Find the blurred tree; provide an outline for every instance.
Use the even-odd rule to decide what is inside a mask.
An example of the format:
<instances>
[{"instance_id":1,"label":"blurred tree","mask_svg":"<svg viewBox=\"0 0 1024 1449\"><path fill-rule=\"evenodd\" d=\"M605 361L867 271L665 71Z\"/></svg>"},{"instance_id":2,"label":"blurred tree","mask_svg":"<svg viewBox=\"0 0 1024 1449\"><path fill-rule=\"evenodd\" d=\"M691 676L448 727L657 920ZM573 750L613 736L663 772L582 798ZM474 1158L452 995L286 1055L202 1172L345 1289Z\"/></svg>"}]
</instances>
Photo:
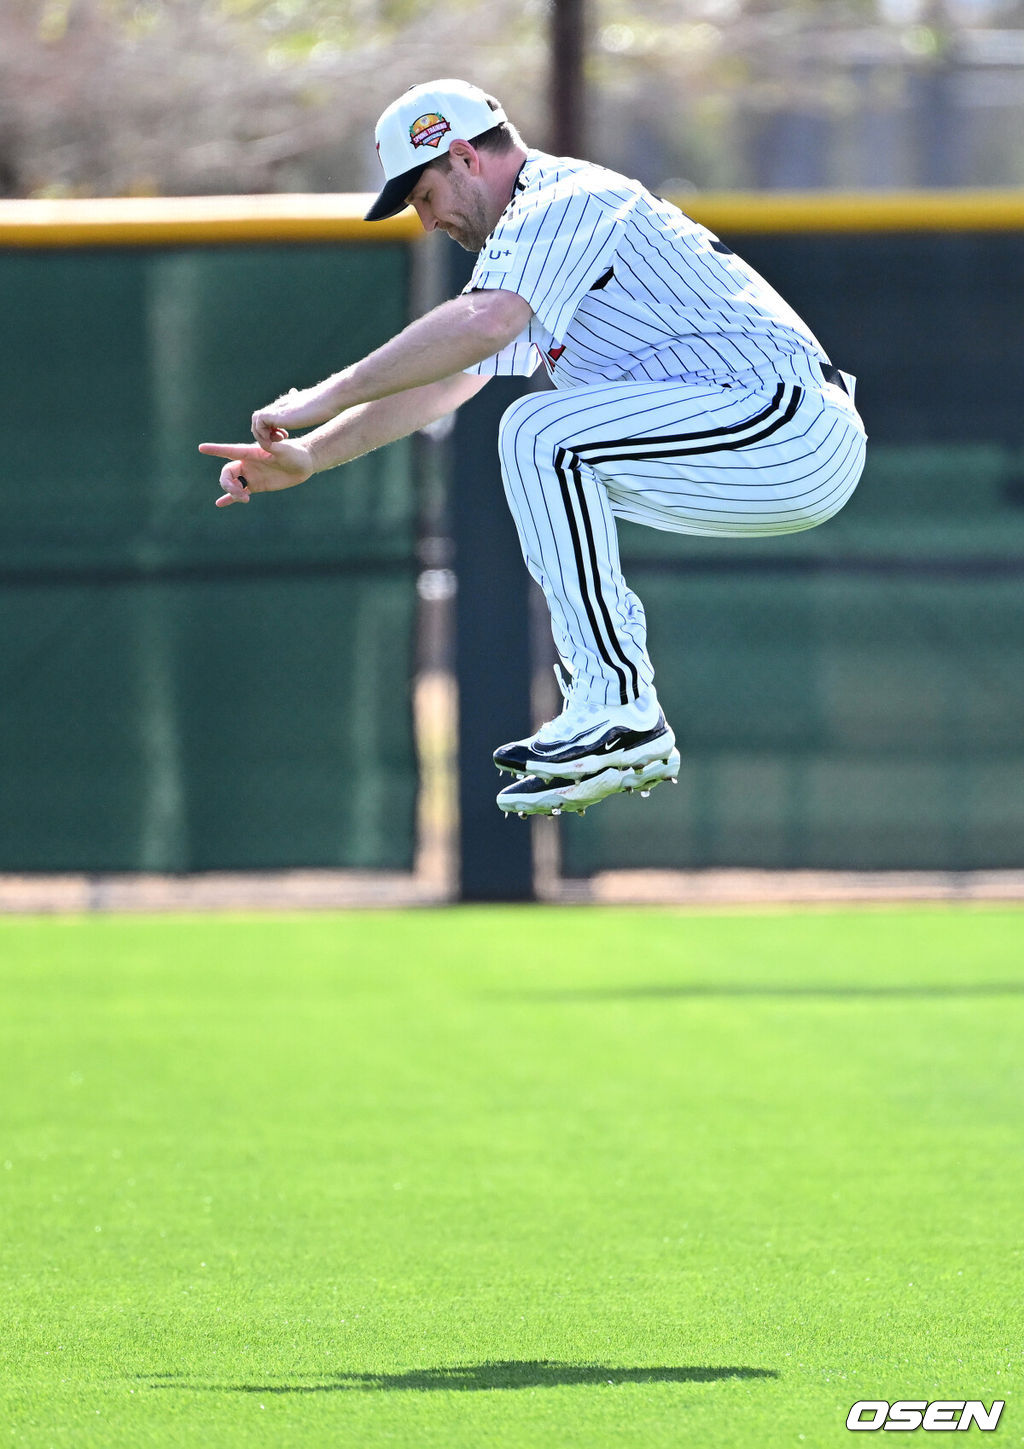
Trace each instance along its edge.
<instances>
[{"instance_id":1,"label":"blurred tree","mask_svg":"<svg viewBox=\"0 0 1024 1449\"><path fill-rule=\"evenodd\" d=\"M513 9L473 0L451 0L443 9L409 0L161 0L0 0L0 191L8 195L238 192L305 189L369 189L378 183L371 126L384 105L406 86L439 74L466 73L489 89L515 93L524 67L544 74L544 8L535 0ZM525 125L539 120L527 98Z\"/></svg>"},{"instance_id":2,"label":"blurred tree","mask_svg":"<svg viewBox=\"0 0 1024 1449\"><path fill-rule=\"evenodd\" d=\"M369 190L378 184L370 132L378 112L407 85L442 74L464 75L501 96L531 143L548 145L550 0L446 0L176 0L0 0L0 195L242 192L276 190ZM580 150L661 188L1024 183L1024 0L585 0L588 92Z\"/></svg>"}]
</instances>

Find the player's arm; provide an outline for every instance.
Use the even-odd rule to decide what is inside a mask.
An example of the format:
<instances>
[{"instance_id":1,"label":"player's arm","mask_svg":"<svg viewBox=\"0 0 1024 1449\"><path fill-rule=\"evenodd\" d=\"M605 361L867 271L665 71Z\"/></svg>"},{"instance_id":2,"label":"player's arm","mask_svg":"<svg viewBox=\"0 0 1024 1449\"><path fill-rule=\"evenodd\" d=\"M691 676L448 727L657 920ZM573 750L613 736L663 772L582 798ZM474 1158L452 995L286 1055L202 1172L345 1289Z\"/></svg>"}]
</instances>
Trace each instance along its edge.
<instances>
[{"instance_id":1,"label":"player's arm","mask_svg":"<svg viewBox=\"0 0 1024 1449\"><path fill-rule=\"evenodd\" d=\"M248 501L251 492L278 491L298 485L317 473L340 465L416 431L449 414L481 390L488 377L460 373L430 384L357 406L298 438L289 438L282 428L277 430L264 447L260 442L236 444L204 443L198 446L201 453L229 460L221 471L220 483L225 495L217 500L217 506L227 506L233 502Z\"/></svg>"},{"instance_id":2,"label":"player's arm","mask_svg":"<svg viewBox=\"0 0 1024 1449\"><path fill-rule=\"evenodd\" d=\"M516 293L498 290L468 292L450 300L412 323L375 352L310 388L291 392L253 414L252 429L256 441L269 446L278 429L291 429L323 424L348 409L447 379L499 352L524 331L533 315L532 306Z\"/></svg>"},{"instance_id":3,"label":"player's arm","mask_svg":"<svg viewBox=\"0 0 1024 1449\"><path fill-rule=\"evenodd\" d=\"M487 376L473 375L460 372L436 382L412 388L350 408L300 439L307 445L315 471L320 472L337 466L421 429L449 414L477 394L488 380Z\"/></svg>"}]
</instances>

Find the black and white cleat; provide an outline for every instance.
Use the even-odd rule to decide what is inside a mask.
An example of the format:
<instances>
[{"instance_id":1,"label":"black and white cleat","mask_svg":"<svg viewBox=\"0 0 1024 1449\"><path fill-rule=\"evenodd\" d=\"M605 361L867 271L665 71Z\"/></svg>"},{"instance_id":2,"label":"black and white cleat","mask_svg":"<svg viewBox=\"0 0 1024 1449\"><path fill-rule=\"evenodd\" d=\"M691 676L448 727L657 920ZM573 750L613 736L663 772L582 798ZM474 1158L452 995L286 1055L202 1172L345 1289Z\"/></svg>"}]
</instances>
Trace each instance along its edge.
<instances>
[{"instance_id":1,"label":"black and white cleat","mask_svg":"<svg viewBox=\"0 0 1024 1449\"><path fill-rule=\"evenodd\" d=\"M523 818L532 815L558 816L571 813L582 815L588 807L622 790L626 772L613 768L609 768L584 780L562 779L544 779L530 775L517 777L512 783L498 793L497 805L506 814L514 813Z\"/></svg>"},{"instance_id":2,"label":"black and white cleat","mask_svg":"<svg viewBox=\"0 0 1024 1449\"><path fill-rule=\"evenodd\" d=\"M564 814L574 813L582 816L587 808L615 794L639 791L645 798L657 784L677 776L680 765L679 751L673 747L663 759L649 763L638 770L611 767L583 779L561 778L549 779L531 775L518 777L497 795L497 805L506 814L516 813L521 819L537 814L557 817Z\"/></svg>"},{"instance_id":3,"label":"black and white cleat","mask_svg":"<svg viewBox=\"0 0 1024 1449\"><path fill-rule=\"evenodd\" d=\"M643 769L650 762L665 758L676 743L652 687L645 688L636 699L619 705L596 704L582 697L575 687L572 672L563 661L554 669L565 703L559 716L541 726L532 736L500 746L492 755L499 770L518 775L531 775L550 780L579 780L600 774L610 767Z\"/></svg>"},{"instance_id":4,"label":"black and white cleat","mask_svg":"<svg viewBox=\"0 0 1024 1449\"><path fill-rule=\"evenodd\" d=\"M652 763L665 760L675 747L675 737L660 710L651 726L637 729L628 724L612 723L602 717L589 728L565 739L544 741L537 737L503 746L494 752L494 762L499 770L517 775L532 775L552 781L591 778L611 768L636 771L639 775Z\"/></svg>"}]
</instances>

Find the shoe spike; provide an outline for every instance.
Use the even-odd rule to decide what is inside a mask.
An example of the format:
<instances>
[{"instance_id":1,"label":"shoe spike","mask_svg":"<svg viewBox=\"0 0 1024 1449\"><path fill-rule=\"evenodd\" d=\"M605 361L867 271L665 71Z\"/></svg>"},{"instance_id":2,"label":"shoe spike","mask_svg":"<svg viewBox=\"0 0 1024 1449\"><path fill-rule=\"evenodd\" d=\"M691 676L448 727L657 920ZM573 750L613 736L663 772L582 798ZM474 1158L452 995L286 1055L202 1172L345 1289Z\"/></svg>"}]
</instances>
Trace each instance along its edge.
<instances>
[{"instance_id":1,"label":"shoe spike","mask_svg":"<svg viewBox=\"0 0 1024 1449\"><path fill-rule=\"evenodd\" d=\"M649 798L651 793L650 789L643 789L640 793L643 799Z\"/></svg>"},{"instance_id":2,"label":"shoe spike","mask_svg":"<svg viewBox=\"0 0 1024 1449\"><path fill-rule=\"evenodd\" d=\"M556 807L551 810L550 814L553 818L561 815L562 811L560 807Z\"/></svg>"},{"instance_id":3,"label":"shoe spike","mask_svg":"<svg viewBox=\"0 0 1024 1449\"><path fill-rule=\"evenodd\" d=\"M527 819L527 812L523 811L517 812L519 819Z\"/></svg>"}]
</instances>

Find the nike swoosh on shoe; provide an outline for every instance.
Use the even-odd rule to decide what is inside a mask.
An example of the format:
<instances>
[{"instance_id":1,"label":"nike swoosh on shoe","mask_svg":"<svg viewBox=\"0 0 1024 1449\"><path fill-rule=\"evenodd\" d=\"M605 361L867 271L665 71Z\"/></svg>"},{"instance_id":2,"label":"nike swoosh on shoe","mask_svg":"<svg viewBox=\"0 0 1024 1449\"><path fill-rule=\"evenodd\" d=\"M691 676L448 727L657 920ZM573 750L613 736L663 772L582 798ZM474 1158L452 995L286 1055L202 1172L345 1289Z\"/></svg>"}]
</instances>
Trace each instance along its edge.
<instances>
[{"instance_id":1,"label":"nike swoosh on shoe","mask_svg":"<svg viewBox=\"0 0 1024 1449\"><path fill-rule=\"evenodd\" d=\"M546 758L554 754L556 759L573 760L584 757L601 755L634 748L668 732L663 716L652 729L641 731L633 730L623 726L617 726L598 739L574 748L575 741L560 742L557 747L547 746L542 753L535 745L527 752L529 757Z\"/></svg>"},{"instance_id":2,"label":"nike swoosh on shoe","mask_svg":"<svg viewBox=\"0 0 1024 1449\"><path fill-rule=\"evenodd\" d=\"M555 751L563 750L584 739L588 734L592 733L594 727L588 727L568 739L560 740L553 743L544 743L538 742L530 746L530 753L541 755L549 754Z\"/></svg>"}]
</instances>

